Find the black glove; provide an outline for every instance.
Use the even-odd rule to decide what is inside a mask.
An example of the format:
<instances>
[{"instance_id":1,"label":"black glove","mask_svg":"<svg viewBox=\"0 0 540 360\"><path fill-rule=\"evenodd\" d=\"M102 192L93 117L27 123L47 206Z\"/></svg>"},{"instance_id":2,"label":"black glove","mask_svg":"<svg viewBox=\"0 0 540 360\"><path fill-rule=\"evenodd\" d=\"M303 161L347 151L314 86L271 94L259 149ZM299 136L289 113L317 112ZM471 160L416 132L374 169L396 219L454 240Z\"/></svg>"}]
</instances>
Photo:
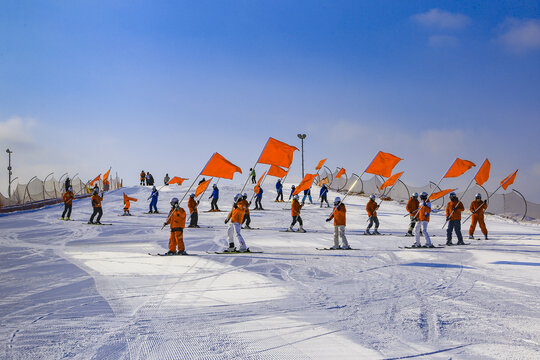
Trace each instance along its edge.
<instances>
[{"instance_id":1,"label":"black glove","mask_svg":"<svg viewBox=\"0 0 540 360\"><path fill-rule=\"evenodd\" d=\"M326 221L327 222L331 221L331 218L327 218Z\"/></svg>"},{"instance_id":2,"label":"black glove","mask_svg":"<svg viewBox=\"0 0 540 360\"><path fill-rule=\"evenodd\" d=\"M227 224L229 220L227 219L223 222L226 224Z\"/></svg>"},{"instance_id":3,"label":"black glove","mask_svg":"<svg viewBox=\"0 0 540 360\"><path fill-rule=\"evenodd\" d=\"M200 200L199 201L198 199L197 204L200 204Z\"/></svg>"},{"instance_id":4,"label":"black glove","mask_svg":"<svg viewBox=\"0 0 540 360\"><path fill-rule=\"evenodd\" d=\"M167 224L167 222L165 222L164 221L163 226L166 226Z\"/></svg>"}]
</instances>

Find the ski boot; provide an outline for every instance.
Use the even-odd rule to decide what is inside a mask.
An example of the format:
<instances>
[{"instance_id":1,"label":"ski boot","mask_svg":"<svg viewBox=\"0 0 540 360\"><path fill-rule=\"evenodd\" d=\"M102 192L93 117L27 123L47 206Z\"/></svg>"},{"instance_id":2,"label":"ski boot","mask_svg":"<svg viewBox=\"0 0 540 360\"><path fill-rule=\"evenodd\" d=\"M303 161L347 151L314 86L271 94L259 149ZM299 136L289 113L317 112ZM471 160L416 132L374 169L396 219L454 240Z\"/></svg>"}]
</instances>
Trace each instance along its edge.
<instances>
[{"instance_id":1,"label":"ski boot","mask_svg":"<svg viewBox=\"0 0 540 360\"><path fill-rule=\"evenodd\" d=\"M351 247L348 245L344 245L346 246L342 246L341 249L344 250L351 250Z\"/></svg>"},{"instance_id":2,"label":"ski boot","mask_svg":"<svg viewBox=\"0 0 540 360\"><path fill-rule=\"evenodd\" d=\"M229 246L230 247L226 249L222 252L234 253L232 252L237 252L236 247L235 249L234 243L230 243Z\"/></svg>"},{"instance_id":3,"label":"ski boot","mask_svg":"<svg viewBox=\"0 0 540 360\"><path fill-rule=\"evenodd\" d=\"M371 235L373 234L368 231L370 230L365 230L364 235Z\"/></svg>"},{"instance_id":4,"label":"ski boot","mask_svg":"<svg viewBox=\"0 0 540 360\"><path fill-rule=\"evenodd\" d=\"M91 221L88 221L88 224L95 224Z\"/></svg>"},{"instance_id":5,"label":"ski boot","mask_svg":"<svg viewBox=\"0 0 540 360\"><path fill-rule=\"evenodd\" d=\"M335 245L331 247L330 248L330 249L335 250L341 249L339 245Z\"/></svg>"},{"instance_id":6,"label":"ski boot","mask_svg":"<svg viewBox=\"0 0 540 360\"><path fill-rule=\"evenodd\" d=\"M474 239L474 236L473 235L469 235L469 239Z\"/></svg>"},{"instance_id":7,"label":"ski boot","mask_svg":"<svg viewBox=\"0 0 540 360\"><path fill-rule=\"evenodd\" d=\"M414 244L410 246L413 248L420 248L423 246L419 245L421 244L415 243Z\"/></svg>"},{"instance_id":8,"label":"ski boot","mask_svg":"<svg viewBox=\"0 0 540 360\"><path fill-rule=\"evenodd\" d=\"M448 246L453 246L454 245L451 241L447 241L446 244Z\"/></svg>"},{"instance_id":9,"label":"ski boot","mask_svg":"<svg viewBox=\"0 0 540 360\"><path fill-rule=\"evenodd\" d=\"M373 235L381 235L376 228L373 232Z\"/></svg>"},{"instance_id":10,"label":"ski boot","mask_svg":"<svg viewBox=\"0 0 540 360\"><path fill-rule=\"evenodd\" d=\"M170 251L170 250L164 254L168 256L172 255L176 255L176 252L174 251Z\"/></svg>"},{"instance_id":11,"label":"ski boot","mask_svg":"<svg viewBox=\"0 0 540 360\"><path fill-rule=\"evenodd\" d=\"M240 247L242 248L239 248L238 252L244 253L249 252L250 252L249 248L245 247Z\"/></svg>"},{"instance_id":12,"label":"ski boot","mask_svg":"<svg viewBox=\"0 0 540 360\"><path fill-rule=\"evenodd\" d=\"M488 235L484 235L486 241L487 239L488 241ZM69 221L69 218L68 219Z\"/></svg>"},{"instance_id":13,"label":"ski boot","mask_svg":"<svg viewBox=\"0 0 540 360\"><path fill-rule=\"evenodd\" d=\"M427 244L422 247L426 248L434 248L434 245L430 243L431 244Z\"/></svg>"},{"instance_id":14,"label":"ski boot","mask_svg":"<svg viewBox=\"0 0 540 360\"><path fill-rule=\"evenodd\" d=\"M410 237L414 236L412 232L413 231L408 231L405 235L406 237Z\"/></svg>"},{"instance_id":15,"label":"ski boot","mask_svg":"<svg viewBox=\"0 0 540 360\"><path fill-rule=\"evenodd\" d=\"M304 233L307 231L304 229L303 228L300 224L298 232Z\"/></svg>"},{"instance_id":16,"label":"ski boot","mask_svg":"<svg viewBox=\"0 0 540 360\"><path fill-rule=\"evenodd\" d=\"M184 249L183 251L179 251L175 254L178 255L188 255L188 254Z\"/></svg>"}]
</instances>

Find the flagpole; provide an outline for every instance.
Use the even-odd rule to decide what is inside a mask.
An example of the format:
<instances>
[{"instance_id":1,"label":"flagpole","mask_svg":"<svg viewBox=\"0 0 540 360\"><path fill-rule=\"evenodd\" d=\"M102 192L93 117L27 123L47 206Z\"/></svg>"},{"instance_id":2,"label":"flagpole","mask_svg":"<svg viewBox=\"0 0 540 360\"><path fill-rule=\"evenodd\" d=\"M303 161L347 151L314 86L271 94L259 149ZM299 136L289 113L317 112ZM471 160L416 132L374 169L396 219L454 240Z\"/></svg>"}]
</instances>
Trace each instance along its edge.
<instances>
[{"instance_id":1,"label":"flagpole","mask_svg":"<svg viewBox=\"0 0 540 360\"><path fill-rule=\"evenodd\" d=\"M468 190L474 180L476 176L470 181L470 182L465 190L461 196L462 200L464 197L464 196ZM448 221L448 217L443 225L442 229L444 229L449 220ZM451 217L455 211L455 208L453 208L452 212L451 212L449 217ZM462 202L461 199L460 202Z\"/></svg>"},{"instance_id":2,"label":"flagpole","mask_svg":"<svg viewBox=\"0 0 540 360\"><path fill-rule=\"evenodd\" d=\"M473 211L463 222L463 224L472 217L473 214L480 209L483 205L484 204L482 204ZM486 200L487 201L501 188L503 184L500 184L496 189L496 190L491 193Z\"/></svg>"},{"instance_id":3,"label":"flagpole","mask_svg":"<svg viewBox=\"0 0 540 360\"><path fill-rule=\"evenodd\" d=\"M357 183L361 178L365 172L365 170L357 179L349 189L345 196L341 200L337 205L335 205L333 210L329 217L330 218L332 217L334 213L336 208L347 198L351 191L351 189L353 189ZM369 166L368 167L369 169Z\"/></svg>"}]
</instances>

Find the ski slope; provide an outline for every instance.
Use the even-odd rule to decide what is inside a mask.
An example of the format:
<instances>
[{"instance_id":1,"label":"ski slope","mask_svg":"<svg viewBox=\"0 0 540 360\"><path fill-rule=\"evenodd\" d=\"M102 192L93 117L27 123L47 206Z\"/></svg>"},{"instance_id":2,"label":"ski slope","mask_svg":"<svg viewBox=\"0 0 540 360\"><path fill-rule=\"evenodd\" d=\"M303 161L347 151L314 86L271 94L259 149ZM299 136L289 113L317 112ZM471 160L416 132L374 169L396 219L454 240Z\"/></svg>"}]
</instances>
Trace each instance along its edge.
<instances>
[{"instance_id":1,"label":"ski slope","mask_svg":"<svg viewBox=\"0 0 540 360\"><path fill-rule=\"evenodd\" d=\"M224 255L206 253L226 248L225 212L208 214L209 204L205 198L200 206L199 225L208 227L184 230L184 239L189 256L160 257L147 254L167 251L169 229L160 230L173 196L181 197L185 186L161 190L158 205L161 214L147 214L149 187L126 188L105 194L103 222L113 226L94 226L85 224L91 213L90 199L75 200L71 222L58 221L63 205L0 217L0 334L2 359L366 359L426 358L433 359L540 359L540 227L487 216L490 241L465 240L470 246L435 249L407 250L398 247L411 245L414 239L404 237L408 222L403 205L384 201L379 212L382 236L364 236L366 197L347 197L347 235L350 245L359 251L319 251L314 248L332 246L333 225L324 221L331 209L307 204L301 212L307 234L279 232L290 225L290 203L274 203L273 183L265 186L264 211L251 211L253 230L242 230L249 247L264 253ZM444 243L444 215L434 214L429 228L435 245ZM232 198L242 185L220 185L220 209L230 209ZM140 200L131 204L132 217L121 217L123 192Z\"/></svg>"}]
</instances>

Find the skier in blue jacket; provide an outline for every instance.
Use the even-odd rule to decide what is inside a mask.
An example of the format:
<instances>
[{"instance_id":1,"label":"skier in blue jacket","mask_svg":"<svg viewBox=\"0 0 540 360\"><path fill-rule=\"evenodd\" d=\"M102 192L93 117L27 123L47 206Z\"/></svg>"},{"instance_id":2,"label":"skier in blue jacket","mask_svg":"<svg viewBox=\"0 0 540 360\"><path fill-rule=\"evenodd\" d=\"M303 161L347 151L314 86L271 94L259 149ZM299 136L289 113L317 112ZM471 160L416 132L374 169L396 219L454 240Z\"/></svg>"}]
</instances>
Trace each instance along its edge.
<instances>
[{"instance_id":1,"label":"skier in blue jacket","mask_svg":"<svg viewBox=\"0 0 540 360\"><path fill-rule=\"evenodd\" d=\"M217 184L213 184L213 191L209 199L212 199L211 204L211 210L209 211L220 211L217 205L217 202L219 198L219 190L217 186Z\"/></svg>"},{"instance_id":2,"label":"skier in blue jacket","mask_svg":"<svg viewBox=\"0 0 540 360\"><path fill-rule=\"evenodd\" d=\"M289 199L290 201L293 196L293 192L294 193L296 187L294 186L296 185L292 185L291 190L290 197L289 195Z\"/></svg>"},{"instance_id":3,"label":"skier in blue jacket","mask_svg":"<svg viewBox=\"0 0 540 360\"><path fill-rule=\"evenodd\" d=\"M323 184L320 190L320 197L321 203L320 207L322 208L323 204L323 202L326 202L326 207L329 207L329 204L327 199L328 189L325 184Z\"/></svg>"},{"instance_id":4,"label":"skier in blue jacket","mask_svg":"<svg viewBox=\"0 0 540 360\"><path fill-rule=\"evenodd\" d=\"M277 196L275 202L276 202L280 201L279 199L281 198L281 202L283 202L283 186L281 182L281 178L280 180L279 178L276 184Z\"/></svg>"},{"instance_id":5,"label":"skier in blue jacket","mask_svg":"<svg viewBox=\"0 0 540 360\"><path fill-rule=\"evenodd\" d=\"M155 186L153 186L151 195L150 196L148 199L152 199L151 200L149 207L149 213L159 213L157 209L157 205L159 193ZM152 212L152 207L155 210L153 211Z\"/></svg>"},{"instance_id":6,"label":"skier in blue jacket","mask_svg":"<svg viewBox=\"0 0 540 360\"><path fill-rule=\"evenodd\" d=\"M257 194L256 195L255 206L255 210L263 210L261 202L263 194L263 190L260 186Z\"/></svg>"}]
</instances>

